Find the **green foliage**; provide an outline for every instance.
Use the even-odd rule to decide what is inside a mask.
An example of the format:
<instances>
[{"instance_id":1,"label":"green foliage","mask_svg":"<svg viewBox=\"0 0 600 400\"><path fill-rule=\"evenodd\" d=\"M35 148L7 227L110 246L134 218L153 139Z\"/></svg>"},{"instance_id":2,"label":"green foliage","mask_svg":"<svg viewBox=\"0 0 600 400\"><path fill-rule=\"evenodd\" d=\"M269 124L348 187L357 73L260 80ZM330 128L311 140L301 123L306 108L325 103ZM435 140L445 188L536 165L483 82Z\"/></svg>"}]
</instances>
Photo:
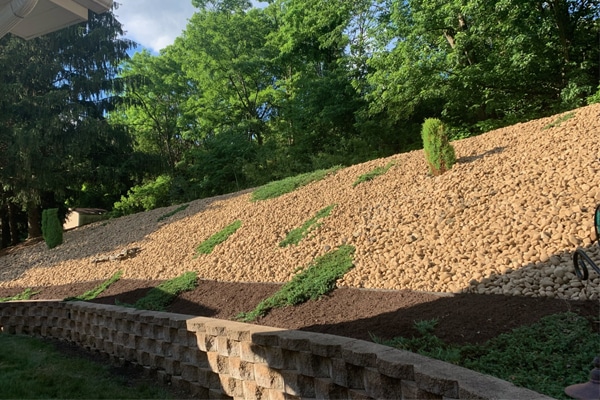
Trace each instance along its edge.
<instances>
[{"instance_id":1,"label":"green foliage","mask_svg":"<svg viewBox=\"0 0 600 400\"><path fill-rule=\"evenodd\" d=\"M50 209L43 210L42 215L42 231L43 237L46 243L48 248L51 249L63 243L63 228L58 215L58 208Z\"/></svg>"},{"instance_id":2,"label":"green foliage","mask_svg":"<svg viewBox=\"0 0 600 400\"><path fill-rule=\"evenodd\" d=\"M77 198L83 184L88 183L104 189L100 195L116 196L114 191L121 189L119 180L123 175L121 167L128 158L130 149L124 130L117 127L109 128L104 115L115 103L114 92L122 83L116 78L120 62L128 57L127 52L134 43L122 38L122 27L111 11L102 14L90 13L88 21L27 41L10 34L0 39L0 144L0 187L10 192L12 202L29 213L29 237L39 236L40 224L37 209L54 207L70 199Z\"/></svg>"},{"instance_id":3,"label":"green foliage","mask_svg":"<svg viewBox=\"0 0 600 400\"><path fill-rule=\"evenodd\" d=\"M189 204L184 204L171 211L160 216L157 220L157 222L159 222L172 216L188 208Z\"/></svg>"},{"instance_id":4,"label":"green foliage","mask_svg":"<svg viewBox=\"0 0 600 400\"><path fill-rule=\"evenodd\" d=\"M192 290L197 286L197 272L187 272L180 276L167 281L154 288L151 289L146 296L135 302L132 306L137 309L160 311L164 311L180 293Z\"/></svg>"},{"instance_id":5,"label":"green foliage","mask_svg":"<svg viewBox=\"0 0 600 400\"><path fill-rule=\"evenodd\" d=\"M600 103L600 87L599 85L595 93L587 98L587 104L589 105L593 104Z\"/></svg>"},{"instance_id":6,"label":"green foliage","mask_svg":"<svg viewBox=\"0 0 600 400\"><path fill-rule=\"evenodd\" d=\"M99 295L103 292L112 284L120 279L124 271L117 271L114 275L93 289L88 291L81 295L73 297L66 298L65 301L87 301L95 299Z\"/></svg>"},{"instance_id":7,"label":"green foliage","mask_svg":"<svg viewBox=\"0 0 600 400\"><path fill-rule=\"evenodd\" d=\"M589 378L591 358L600 351L600 335L592 329L590 321L571 312L544 317L534 325L521 327L492 339L481 345L448 345L433 334L437 321L421 321L414 324L421 336L409 338L401 337L386 341L372 336L373 340L379 343L414 352L455 364L509 381L515 384L555 398L565 398L564 387L577 383L586 382Z\"/></svg>"},{"instance_id":8,"label":"green foliage","mask_svg":"<svg viewBox=\"0 0 600 400\"><path fill-rule=\"evenodd\" d=\"M439 119L429 118L423 124L421 136L422 135L425 156L430 169L430 173L435 176L439 175L451 169L456 160L455 152L453 147L449 142L445 127Z\"/></svg>"},{"instance_id":9,"label":"green foliage","mask_svg":"<svg viewBox=\"0 0 600 400\"><path fill-rule=\"evenodd\" d=\"M217 245L222 243L226 240L241 227L242 221L238 220L227 226L220 231L210 237L202 243L196 248L196 255L205 254L210 254Z\"/></svg>"},{"instance_id":10,"label":"green foliage","mask_svg":"<svg viewBox=\"0 0 600 400\"><path fill-rule=\"evenodd\" d=\"M335 206L334 204L324 208L318 212L315 216L304 223L301 227L294 229L288 233L285 239L279 243L279 247L285 247L291 244L297 245L301 240L320 226L319 220L324 218L328 216Z\"/></svg>"},{"instance_id":11,"label":"green foliage","mask_svg":"<svg viewBox=\"0 0 600 400\"><path fill-rule=\"evenodd\" d=\"M394 164L394 162L389 162L386 166L382 167L378 167L358 177L356 181L353 183L353 187L355 187L361 183L373 180L375 178L386 173Z\"/></svg>"},{"instance_id":12,"label":"green foliage","mask_svg":"<svg viewBox=\"0 0 600 400\"><path fill-rule=\"evenodd\" d=\"M2 298L0 298L0 302L17 301L30 300L33 295L40 293L40 291L33 292L31 288L27 288L22 292L16 295L8 297Z\"/></svg>"},{"instance_id":13,"label":"green foliage","mask_svg":"<svg viewBox=\"0 0 600 400\"><path fill-rule=\"evenodd\" d=\"M160 175L153 181L139 186L135 186L128 191L128 197L122 196L120 201L115 203L111 215L115 217L127 215L143 211L151 210L156 208L169 206L171 203L171 192L172 178L167 175Z\"/></svg>"},{"instance_id":14,"label":"green foliage","mask_svg":"<svg viewBox=\"0 0 600 400\"><path fill-rule=\"evenodd\" d=\"M353 254L355 250L353 246L344 245L339 247L337 250L330 252L316 259L302 272L296 275L277 292L272 296L262 301L253 311L239 314L237 319L247 322L253 321L257 318L265 315L273 308L296 305L307 301L316 299L330 292L335 289L336 281L345 275L353 266Z\"/></svg>"},{"instance_id":15,"label":"green foliage","mask_svg":"<svg viewBox=\"0 0 600 400\"><path fill-rule=\"evenodd\" d=\"M278 181L272 182L256 190L252 194L252 201L272 199L291 192L298 188L323 179L327 176L334 173L339 170L342 166L338 166L328 169L318 170L310 173L306 173L291 177Z\"/></svg>"},{"instance_id":16,"label":"green foliage","mask_svg":"<svg viewBox=\"0 0 600 400\"><path fill-rule=\"evenodd\" d=\"M157 385L132 381L126 377L116 375L108 365L95 363L89 360L68 355L60 351L50 343L32 337L4 334L0 334L0 398L7 399L154 399L161 399L170 398L164 389Z\"/></svg>"}]
</instances>

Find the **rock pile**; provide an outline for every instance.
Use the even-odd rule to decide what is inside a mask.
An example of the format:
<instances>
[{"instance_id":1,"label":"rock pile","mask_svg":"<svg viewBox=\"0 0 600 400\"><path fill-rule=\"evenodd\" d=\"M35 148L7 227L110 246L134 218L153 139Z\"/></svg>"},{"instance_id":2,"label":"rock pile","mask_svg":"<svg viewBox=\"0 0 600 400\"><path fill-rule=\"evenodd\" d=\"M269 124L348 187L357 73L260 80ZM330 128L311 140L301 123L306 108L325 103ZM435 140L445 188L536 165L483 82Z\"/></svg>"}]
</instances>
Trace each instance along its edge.
<instances>
[{"instance_id":1,"label":"rock pile","mask_svg":"<svg viewBox=\"0 0 600 400\"><path fill-rule=\"evenodd\" d=\"M123 268L125 278L146 279L167 279L191 270L197 271L200 277L225 281L284 282L316 257L342 244L355 245L355 268L337 283L341 286L445 292L501 293L510 295L558 297L568 299L600 299L600 278L592 271L589 281L579 282L572 271L571 258L576 247L583 247L596 262L600 264L600 246L593 243L593 212L600 199L600 104L575 110L573 117L550 128L557 116L519 124L453 143L459 160L452 170L438 177L428 177L423 151L415 151L346 168L320 181L278 198L252 203L249 191L192 202L187 209L157 223L157 219L177 206L98 223L65 233L64 244L50 251L40 244L0 258L0 286L36 286L104 279ZM286 234L332 203L337 205L319 228L296 246L278 247ZM196 246L238 218L243 226L211 254L194 258ZM117 263L90 263L92 259L117 252L128 247L140 247L140 254ZM396 163L385 175L353 187L357 177L391 161Z\"/></svg>"}]
</instances>

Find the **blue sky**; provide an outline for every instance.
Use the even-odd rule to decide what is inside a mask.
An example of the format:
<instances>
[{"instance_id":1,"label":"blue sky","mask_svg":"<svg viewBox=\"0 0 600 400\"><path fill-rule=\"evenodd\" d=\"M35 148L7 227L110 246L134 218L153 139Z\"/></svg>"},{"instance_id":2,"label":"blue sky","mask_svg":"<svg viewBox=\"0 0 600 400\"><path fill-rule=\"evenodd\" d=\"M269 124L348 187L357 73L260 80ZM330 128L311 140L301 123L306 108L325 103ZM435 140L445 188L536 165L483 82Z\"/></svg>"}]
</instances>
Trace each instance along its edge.
<instances>
[{"instance_id":1,"label":"blue sky","mask_svg":"<svg viewBox=\"0 0 600 400\"><path fill-rule=\"evenodd\" d=\"M114 12L118 19L124 26L126 37L138 43L143 47L155 53L172 43L176 37L180 35L185 28L189 19L196 10L191 4L191 0L115 0L120 5ZM257 1L252 1L255 5L260 3Z\"/></svg>"}]
</instances>

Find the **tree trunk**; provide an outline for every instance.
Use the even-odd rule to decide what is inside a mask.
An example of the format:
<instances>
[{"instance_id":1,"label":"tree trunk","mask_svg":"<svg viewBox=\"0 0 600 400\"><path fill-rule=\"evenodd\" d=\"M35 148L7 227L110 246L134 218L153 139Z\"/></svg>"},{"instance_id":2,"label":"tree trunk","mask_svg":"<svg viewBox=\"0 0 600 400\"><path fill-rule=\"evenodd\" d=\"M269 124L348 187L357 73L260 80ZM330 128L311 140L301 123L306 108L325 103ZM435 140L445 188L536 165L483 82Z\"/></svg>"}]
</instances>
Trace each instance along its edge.
<instances>
[{"instance_id":1,"label":"tree trunk","mask_svg":"<svg viewBox=\"0 0 600 400\"><path fill-rule=\"evenodd\" d=\"M8 215L9 219L10 233L11 245L17 245L19 242L19 232L17 218L18 212L17 208L14 203L10 202L8 205Z\"/></svg>"},{"instance_id":2,"label":"tree trunk","mask_svg":"<svg viewBox=\"0 0 600 400\"><path fill-rule=\"evenodd\" d=\"M28 239L38 238L42 236L41 226L40 209L38 205L33 202L29 202L27 207L28 225Z\"/></svg>"},{"instance_id":3,"label":"tree trunk","mask_svg":"<svg viewBox=\"0 0 600 400\"><path fill-rule=\"evenodd\" d=\"M4 206L0 207L0 232L1 230L0 239L0 249L8 247L11 243L10 226L8 211L8 206Z\"/></svg>"}]
</instances>

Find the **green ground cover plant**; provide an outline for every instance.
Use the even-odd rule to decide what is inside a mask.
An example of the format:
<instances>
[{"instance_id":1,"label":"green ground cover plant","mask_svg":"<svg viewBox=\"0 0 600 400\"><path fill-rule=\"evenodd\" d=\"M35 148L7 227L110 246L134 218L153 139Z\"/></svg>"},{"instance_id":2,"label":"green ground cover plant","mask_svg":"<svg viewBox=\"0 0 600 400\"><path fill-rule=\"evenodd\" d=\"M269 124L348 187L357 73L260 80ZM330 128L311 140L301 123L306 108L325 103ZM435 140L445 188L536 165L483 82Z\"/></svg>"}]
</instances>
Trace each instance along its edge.
<instances>
[{"instance_id":1,"label":"green ground cover plant","mask_svg":"<svg viewBox=\"0 0 600 400\"><path fill-rule=\"evenodd\" d=\"M240 313L236 318L241 321L248 322L256 320L258 317L266 315L271 309L275 308L300 304L309 300L313 300L330 292L335 289L335 285L337 280L345 275L353 266L353 254L355 250L354 246L343 245L336 250L328 253L316 259L303 271L294 276L291 281L287 283L278 291L275 294L259 303L255 309L246 313Z\"/></svg>"},{"instance_id":2,"label":"green ground cover plant","mask_svg":"<svg viewBox=\"0 0 600 400\"><path fill-rule=\"evenodd\" d=\"M169 212L164 214L157 219L157 222L159 222L168 218L188 208L189 204L184 204Z\"/></svg>"},{"instance_id":3,"label":"green ground cover plant","mask_svg":"<svg viewBox=\"0 0 600 400\"><path fill-rule=\"evenodd\" d=\"M236 221L226 227L217 233L213 235L206 240L202 243L196 248L196 256L203 254L210 254L218 244L222 243L227 240L227 238L237 231L241 227L242 223L240 220L236 220Z\"/></svg>"},{"instance_id":4,"label":"green ground cover plant","mask_svg":"<svg viewBox=\"0 0 600 400\"><path fill-rule=\"evenodd\" d=\"M103 292L112 284L120 279L124 271L117 271L113 276L106 280L96 287L88 291L81 295L73 297L66 298L65 301L87 301L95 299L99 295Z\"/></svg>"},{"instance_id":5,"label":"green ground cover plant","mask_svg":"<svg viewBox=\"0 0 600 400\"><path fill-rule=\"evenodd\" d=\"M542 129L545 130L555 127L559 127L562 123L574 117L576 113L572 112L570 112L560 116L554 121L543 127Z\"/></svg>"},{"instance_id":6,"label":"green ground cover plant","mask_svg":"<svg viewBox=\"0 0 600 400\"><path fill-rule=\"evenodd\" d=\"M102 365L81 358L68 356L56 349L51 343L35 338L16 335L0 334L0 399L66 399L71 398L92 399L161 399L170 398L169 393L163 388L154 385L137 383L133 385L124 379L111 374L109 366Z\"/></svg>"},{"instance_id":7,"label":"green ground cover plant","mask_svg":"<svg viewBox=\"0 0 600 400\"><path fill-rule=\"evenodd\" d=\"M386 166L382 167L378 167L364 174L359 176L355 182L353 183L353 187L355 187L361 183L373 180L375 178L386 173L394 164L394 162L389 162Z\"/></svg>"},{"instance_id":8,"label":"green ground cover plant","mask_svg":"<svg viewBox=\"0 0 600 400\"><path fill-rule=\"evenodd\" d=\"M312 218L307 221L300 227L292 230L288 234L284 240L279 243L279 247L285 247L291 244L297 245L300 241L310 233L316 229L320 226L319 220L324 218L328 216L331 212L335 206L335 204L326 207L321 210Z\"/></svg>"},{"instance_id":9,"label":"green ground cover plant","mask_svg":"<svg viewBox=\"0 0 600 400\"><path fill-rule=\"evenodd\" d=\"M34 295L40 293L40 291L33 292L31 288L27 288L22 292L16 295L8 297L2 298L0 298L0 302L16 301L29 300Z\"/></svg>"},{"instance_id":10,"label":"green ground cover plant","mask_svg":"<svg viewBox=\"0 0 600 400\"><path fill-rule=\"evenodd\" d=\"M147 295L137 301L132 305L122 304L120 305L129 306L138 309L157 311L165 311L166 309L180 293L192 290L197 286L197 272L187 272L180 276L169 280L150 290Z\"/></svg>"},{"instance_id":11,"label":"green ground cover plant","mask_svg":"<svg viewBox=\"0 0 600 400\"><path fill-rule=\"evenodd\" d=\"M287 178L269 183L255 190L252 194L251 200L254 201L272 199L293 191L298 188L313 182L318 181L335 172L342 168L342 166L335 166L328 169L323 169Z\"/></svg>"},{"instance_id":12,"label":"green ground cover plant","mask_svg":"<svg viewBox=\"0 0 600 400\"><path fill-rule=\"evenodd\" d=\"M587 382L592 368L591 363L594 356L600 353L600 335L593 330L590 321L574 313L568 312L544 317L536 324L515 329L512 332L500 335L481 345L448 345L433 334L437 320L415 322L415 327L420 336L410 338L400 337L389 340L384 340L371 336L375 342L410 351L455 364L509 381L515 384L555 398L567 399L563 389L571 384Z\"/></svg>"}]
</instances>

